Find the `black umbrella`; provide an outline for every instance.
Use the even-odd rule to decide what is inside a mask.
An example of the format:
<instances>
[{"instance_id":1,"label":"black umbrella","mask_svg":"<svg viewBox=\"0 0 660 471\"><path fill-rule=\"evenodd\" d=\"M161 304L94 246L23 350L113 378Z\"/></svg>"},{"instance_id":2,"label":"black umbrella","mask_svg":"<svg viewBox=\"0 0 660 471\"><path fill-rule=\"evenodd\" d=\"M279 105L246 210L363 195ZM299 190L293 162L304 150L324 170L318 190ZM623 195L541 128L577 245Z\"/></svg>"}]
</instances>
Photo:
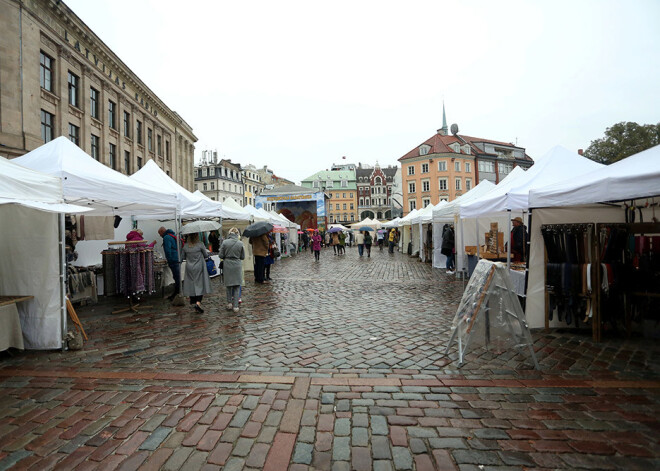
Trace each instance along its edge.
<instances>
[{"instance_id":1,"label":"black umbrella","mask_svg":"<svg viewBox=\"0 0 660 471\"><path fill-rule=\"evenodd\" d=\"M265 234L273 230L273 225L266 221L259 221L247 226L243 233L243 237L257 237L261 235Z\"/></svg>"}]
</instances>

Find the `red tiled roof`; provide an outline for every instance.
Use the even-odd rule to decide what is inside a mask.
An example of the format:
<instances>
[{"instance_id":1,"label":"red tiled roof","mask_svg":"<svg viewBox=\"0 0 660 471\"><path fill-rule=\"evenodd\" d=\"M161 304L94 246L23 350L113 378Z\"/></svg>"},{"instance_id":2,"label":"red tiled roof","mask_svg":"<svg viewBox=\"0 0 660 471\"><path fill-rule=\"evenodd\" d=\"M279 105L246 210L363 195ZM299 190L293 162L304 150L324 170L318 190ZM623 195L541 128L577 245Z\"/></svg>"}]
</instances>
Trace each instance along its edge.
<instances>
[{"instance_id":1,"label":"red tiled roof","mask_svg":"<svg viewBox=\"0 0 660 471\"><path fill-rule=\"evenodd\" d=\"M400 161L419 156L419 147L425 144L431 147L428 154L447 153L456 153L448 146L457 141L461 146L465 143L453 135L441 135L436 133L436 134L398 159ZM468 141L468 143L472 149L472 156L476 152L481 152L473 144Z\"/></svg>"}]
</instances>

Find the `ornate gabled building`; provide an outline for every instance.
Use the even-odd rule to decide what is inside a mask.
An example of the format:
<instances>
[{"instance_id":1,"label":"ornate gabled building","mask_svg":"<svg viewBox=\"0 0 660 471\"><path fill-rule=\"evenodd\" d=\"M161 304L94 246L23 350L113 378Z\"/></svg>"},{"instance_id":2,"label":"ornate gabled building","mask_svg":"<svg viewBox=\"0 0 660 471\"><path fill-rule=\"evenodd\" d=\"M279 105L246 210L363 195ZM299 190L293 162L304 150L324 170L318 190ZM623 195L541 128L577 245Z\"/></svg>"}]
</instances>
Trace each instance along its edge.
<instances>
[{"instance_id":1,"label":"ornate gabled building","mask_svg":"<svg viewBox=\"0 0 660 471\"><path fill-rule=\"evenodd\" d=\"M241 165L232 163L231 160L223 159L218 162L210 161L212 162L205 161L194 169L195 179L195 190L199 190L205 195L215 201L223 202L229 198L234 199L239 205L244 206L244 196L245 192L243 175Z\"/></svg>"},{"instance_id":2,"label":"ornate gabled building","mask_svg":"<svg viewBox=\"0 0 660 471\"><path fill-rule=\"evenodd\" d=\"M401 162L404 215L415 209L420 209L443 200L450 201L467 192L484 179L497 184L517 166L528 168L533 164L533 160L526 154L525 149L514 144L463 135L458 133L458 127L452 124L452 135L448 134L445 113L443 104L443 127L434 135L397 160Z\"/></svg>"},{"instance_id":3,"label":"ornate gabled building","mask_svg":"<svg viewBox=\"0 0 660 471\"><path fill-rule=\"evenodd\" d=\"M66 136L98 161L128 176L139 169L152 158L170 177L189 190L193 189L193 162L195 135L183 118L173 111L70 9L62 1L44 0L0 0L0 134L0 155L10 158L20 156L59 136Z\"/></svg>"},{"instance_id":4,"label":"ornate gabled building","mask_svg":"<svg viewBox=\"0 0 660 471\"><path fill-rule=\"evenodd\" d=\"M399 167L389 166L385 168L381 168L377 163L374 168L363 166L359 164L356 170L356 176L359 220L369 217L381 220L386 220L393 219L392 212L394 202L392 198L395 186L395 178Z\"/></svg>"}]
</instances>

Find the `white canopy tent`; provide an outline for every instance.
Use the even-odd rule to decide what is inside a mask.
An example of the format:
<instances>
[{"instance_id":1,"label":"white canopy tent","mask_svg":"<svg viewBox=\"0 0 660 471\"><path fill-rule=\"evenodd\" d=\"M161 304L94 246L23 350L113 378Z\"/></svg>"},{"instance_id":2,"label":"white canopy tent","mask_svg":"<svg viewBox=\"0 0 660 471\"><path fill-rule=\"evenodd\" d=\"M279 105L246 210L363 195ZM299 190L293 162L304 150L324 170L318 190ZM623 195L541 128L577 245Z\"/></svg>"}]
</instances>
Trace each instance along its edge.
<instances>
[{"instance_id":1,"label":"white canopy tent","mask_svg":"<svg viewBox=\"0 0 660 471\"><path fill-rule=\"evenodd\" d=\"M647 199L660 196L660 146L656 146L617 162L600 168L592 172L551 185L531 190L529 195L530 207L532 211L532 223L530 229L530 257L527 296L526 315L531 327L543 327L545 323L545 305L544 244L540 229L543 224L597 223L625 222L625 214L623 208L617 205L598 203L609 203L625 201L638 200L637 206L644 213L644 221L652 221L654 207L645 207ZM562 325L556 317L550 323L551 327Z\"/></svg>"},{"instance_id":2,"label":"white canopy tent","mask_svg":"<svg viewBox=\"0 0 660 471\"><path fill-rule=\"evenodd\" d=\"M3 242L0 246L0 296L33 296L33 299L19 303L17 307L22 334L18 345L28 349L60 349L66 328L66 313L64 277L64 248L63 213L86 212L90 209L64 203L60 178L26 168L0 157L0 218L3 230ZM11 312L0 318L0 326L3 335L10 335Z\"/></svg>"},{"instance_id":3,"label":"white canopy tent","mask_svg":"<svg viewBox=\"0 0 660 471\"><path fill-rule=\"evenodd\" d=\"M518 177L509 181L507 177L491 191L480 198L465 205L461 205L461 217L478 217L506 211L525 211L529 208L528 199L530 190L565 180L567 172L576 177L586 174L603 167L603 165L579 155L560 146L556 146L536 161L532 167Z\"/></svg>"},{"instance_id":4,"label":"white canopy tent","mask_svg":"<svg viewBox=\"0 0 660 471\"><path fill-rule=\"evenodd\" d=\"M445 224L454 224L456 257L456 266L460 272L467 263L464 250L465 242L463 227L463 220L459 219L461 205L477 199L481 197L493 189L496 185L488 180L484 180L466 193L446 204L435 208L432 213L433 227L433 268L445 268L446 256L441 253L442 237L442 229ZM516 173L523 172L518 166Z\"/></svg>"},{"instance_id":5,"label":"white canopy tent","mask_svg":"<svg viewBox=\"0 0 660 471\"><path fill-rule=\"evenodd\" d=\"M145 185L107 167L94 159L65 137L61 136L13 161L25 167L62 178L63 197L66 202L92 208L94 215L131 215L166 210L173 214L178 206L175 192L161 190Z\"/></svg>"}]
</instances>

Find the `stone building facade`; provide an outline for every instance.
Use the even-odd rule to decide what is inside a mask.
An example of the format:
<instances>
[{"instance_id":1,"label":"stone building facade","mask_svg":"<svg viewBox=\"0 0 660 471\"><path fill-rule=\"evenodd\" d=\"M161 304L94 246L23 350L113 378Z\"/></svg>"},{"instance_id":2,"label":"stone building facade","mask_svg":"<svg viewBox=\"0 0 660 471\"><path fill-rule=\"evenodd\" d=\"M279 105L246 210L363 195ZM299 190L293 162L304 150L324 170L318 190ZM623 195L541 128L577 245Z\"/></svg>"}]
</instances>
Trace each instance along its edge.
<instances>
[{"instance_id":1,"label":"stone building facade","mask_svg":"<svg viewBox=\"0 0 660 471\"><path fill-rule=\"evenodd\" d=\"M240 206L245 206L244 198L245 192L244 179L242 169L240 164L234 163L227 159L223 159L216 163L212 162L206 162L203 164L195 167L194 172L195 182L194 187L212 200L222 202L230 198L234 199Z\"/></svg>"},{"instance_id":2,"label":"stone building facade","mask_svg":"<svg viewBox=\"0 0 660 471\"><path fill-rule=\"evenodd\" d=\"M368 218L382 220L388 220L393 219L392 213L393 203L392 198L395 185L395 177L399 167L389 166L383 169L377 164L372 168L360 165L356 170L357 194L357 199L359 215L359 221Z\"/></svg>"},{"instance_id":3,"label":"stone building facade","mask_svg":"<svg viewBox=\"0 0 660 471\"><path fill-rule=\"evenodd\" d=\"M197 140L190 126L158 97L63 2L44 0L0 0L0 151L0 155L10 158L22 155L59 136L67 136L89 154L104 164L127 175L133 174L151 158L178 183L189 190L193 190L193 166L194 144Z\"/></svg>"}]
</instances>

